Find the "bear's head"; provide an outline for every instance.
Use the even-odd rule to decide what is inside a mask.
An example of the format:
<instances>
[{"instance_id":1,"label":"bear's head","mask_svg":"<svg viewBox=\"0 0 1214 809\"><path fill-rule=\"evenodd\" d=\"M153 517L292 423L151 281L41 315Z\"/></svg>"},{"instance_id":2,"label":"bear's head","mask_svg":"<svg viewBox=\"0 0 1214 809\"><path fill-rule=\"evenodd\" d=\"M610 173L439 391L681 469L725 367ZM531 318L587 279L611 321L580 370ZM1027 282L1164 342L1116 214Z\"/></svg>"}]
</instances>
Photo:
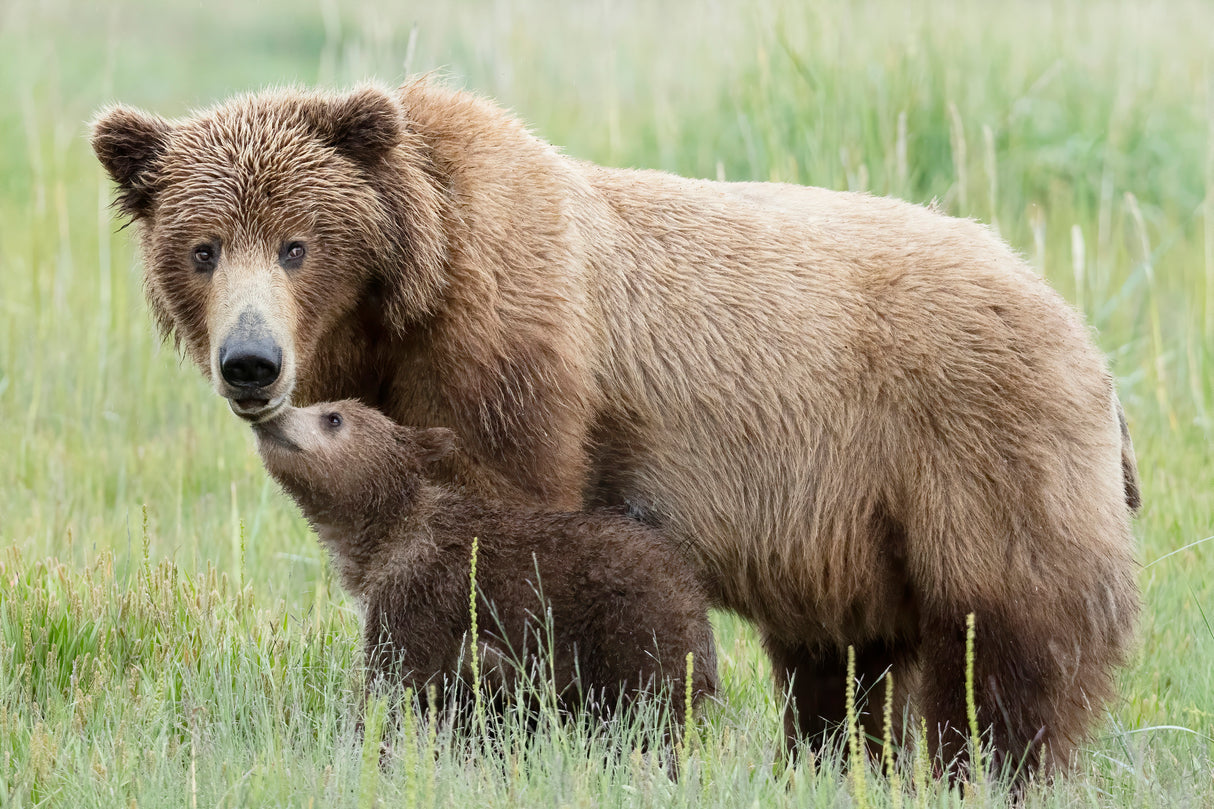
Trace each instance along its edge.
<instances>
[{"instance_id":1,"label":"bear's head","mask_svg":"<svg viewBox=\"0 0 1214 809\"><path fill-rule=\"evenodd\" d=\"M298 504L306 517L314 523L350 528L373 523L390 523L410 511L420 486L433 466L455 451L455 435L447 428L416 428L399 425L379 411L354 400L316 404L302 409L285 404L274 417L253 423L259 451L266 469Z\"/></svg>"},{"instance_id":2,"label":"bear's head","mask_svg":"<svg viewBox=\"0 0 1214 809\"><path fill-rule=\"evenodd\" d=\"M92 125L92 147L117 187L116 205L139 229L147 296L159 325L204 371L237 414L251 421L271 418L295 391L309 388L308 372L319 349L337 353L325 359L327 370L356 380L364 368L342 369L341 336L333 333L351 322L389 334L408 330L434 311L445 285L442 192L434 178L423 142L413 131L398 96L368 86L342 96L286 89L245 96L184 119L171 121L127 107L106 109Z\"/></svg>"}]
</instances>

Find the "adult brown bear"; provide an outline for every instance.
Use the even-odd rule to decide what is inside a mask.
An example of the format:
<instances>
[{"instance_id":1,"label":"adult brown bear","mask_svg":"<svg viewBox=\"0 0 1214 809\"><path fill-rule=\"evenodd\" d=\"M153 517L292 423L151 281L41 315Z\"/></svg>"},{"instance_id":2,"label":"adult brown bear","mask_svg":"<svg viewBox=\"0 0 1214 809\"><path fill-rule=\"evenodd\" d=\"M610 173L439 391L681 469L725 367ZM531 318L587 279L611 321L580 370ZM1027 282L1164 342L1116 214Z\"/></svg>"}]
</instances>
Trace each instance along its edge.
<instances>
[{"instance_id":1,"label":"adult brown bear","mask_svg":"<svg viewBox=\"0 0 1214 809\"><path fill-rule=\"evenodd\" d=\"M715 601L759 625L780 687L792 689L787 732L816 740L843 715L845 649L856 646L859 672L868 684L893 664L944 757L962 751L965 619L976 612L978 715L1002 761L1026 771L1066 758L1110 697L1112 669L1125 655L1138 609L1130 518L1139 498L1133 456L1109 372L1079 316L986 227L896 200L787 185L695 181L657 172L603 168L564 157L490 102L420 80L394 92L368 87L343 96L288 90L243 97L174 122L122 107L107 109L93 126L93 148L118 186L118 207L138 225L150 303L162 330L176 339L244 419L268 419L285 402L359 398L405 424L452 428L499 496L563 508L623 503L677 541Z\"/></svg>"}]
</instances>

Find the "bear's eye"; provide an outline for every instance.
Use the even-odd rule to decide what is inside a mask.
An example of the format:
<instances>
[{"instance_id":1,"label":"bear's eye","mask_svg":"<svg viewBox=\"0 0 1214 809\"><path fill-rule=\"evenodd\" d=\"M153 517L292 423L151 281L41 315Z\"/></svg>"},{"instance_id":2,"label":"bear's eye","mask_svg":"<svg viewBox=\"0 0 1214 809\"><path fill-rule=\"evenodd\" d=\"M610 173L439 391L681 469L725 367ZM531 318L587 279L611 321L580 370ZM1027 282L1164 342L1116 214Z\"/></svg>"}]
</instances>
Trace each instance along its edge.
<instances>
[{"instance_id":1,"label":"bear's eye","mask_svg":"<svg viewBox=\"0 0 1214 809\"><path fill-rule=\"evenodd\" d=\"M336 429L342 426L342 418L340 414L336 412L331 412L323 417L325 424L331 429Z\"/></svg>"},{"instance_id":2,"label":"bear's eye","mask_svg":"<svg viewBox=\"0 0 1214 809\"><path fill-rule=\"evenodd\" d=\"M288 269L296 269L301 265L306 253L306 248L304 244L300 242L292 242L284 244L280 251L280 264Z\"/></svg>"},{"instance_id":3,"label":"bear's eye","mask_svg":"<svg viewBox=\"0 0 1214 809\"><path fill-rule=\"evenodd\" d=\"M218 246L203 243L194 247L192 253L192 259L197 270L204 271L210 271L214 269L218 255Z\"/></svg>"}]
</instances>

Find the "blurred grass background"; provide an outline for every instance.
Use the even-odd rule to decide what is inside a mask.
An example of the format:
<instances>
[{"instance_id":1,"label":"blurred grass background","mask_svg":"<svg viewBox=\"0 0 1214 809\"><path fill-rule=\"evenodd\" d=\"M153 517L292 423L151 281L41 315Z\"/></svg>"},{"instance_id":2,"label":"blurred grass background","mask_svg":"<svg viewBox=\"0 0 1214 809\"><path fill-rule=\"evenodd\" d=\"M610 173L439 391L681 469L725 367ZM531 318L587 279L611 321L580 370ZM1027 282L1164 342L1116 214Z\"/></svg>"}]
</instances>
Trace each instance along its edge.
<instances>
[{"instance_id":1,"label":"blurred grass background","mask_svg":"<svg viewBox=\"0 0 1214 809\"><path fill-rule=\"evenodd\" d=\"M1138 452L1147 506L1138 522L1145 603L1139 655L1121 676L1121 696L1071 779L1029 797L1041 805L1214 805L1214 540L1165 556L1214 534L1214 51L1214 7L1202 2L867 2L771 0L754 3L513 1L447 3L163 3L0 0L0 474L0 717L0 805L182 805L184 790L207 805L361 803L360 771L341 755L357 642L356 619L306 527L262 472L247 433L197 373L158 341L142 300L131 232L120 232L108 209L110 189L86 144L87 122L100 106L119 100L171 116L270 83L343 86L368 77L390 84L421 70L494 97L573 156L613 165L658 168L698 177L790 181L894 195L990 222L1085 313L1114 368ZM700 776L673 784L642 779L631 763L571 762L561 746L541 747L524 776L479 768L449 750L435 788L419 800L572 804L852 805L860 799L832 770L774 767L779 712L750 630L718 615L726 705L708 716ZM413 780L398 774L382 788L407 804ZM894 793L877 790L866 801L893 805Z\"/></svg>"}]
</instances>

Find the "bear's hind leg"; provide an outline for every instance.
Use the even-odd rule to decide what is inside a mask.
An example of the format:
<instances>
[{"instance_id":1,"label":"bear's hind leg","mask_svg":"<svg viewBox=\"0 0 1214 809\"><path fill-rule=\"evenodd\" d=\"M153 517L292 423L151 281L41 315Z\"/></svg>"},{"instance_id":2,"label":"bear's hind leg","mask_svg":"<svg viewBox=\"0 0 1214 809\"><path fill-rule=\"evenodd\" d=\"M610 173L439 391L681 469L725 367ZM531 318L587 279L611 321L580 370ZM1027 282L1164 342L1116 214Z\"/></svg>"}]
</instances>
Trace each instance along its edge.
<instances>
[{"instance_id":1,"label":"bear's hind leg","mask_svg":"<svg viewBox=\"0 0 1214 809\"><path fill-rule=\"evenodd\" d=\"M1098 715L1110 692L1109 669L1112 662L1097 642L1085 649L1084 640L1061 628L1062 620L1049 621L1040 613L978 608L924 616L921 657L923 667L917 700L927 723L929 745L950 777L964 777L969 766L969 730L966 695L966 613L975 612L974 670L973 683L985 767L990 773L1013 777L1019 786L1034 773L1067 761L1076 740Z\"/></svg>"},{"instance_id":2,"label":"bear's hind leg","mask_svg":"<svg viewBox=\"0 0 1214 809\"><path fill-rule=\"evenodd\" d=\"M965 542L921 542L914 548L921 553L916 569L930 572L917 583L921 673L916 702L927 723L929 742L953 777L964 774L969 766L966 672L966 615L975 614L973 690L987 769L1014 777L1017 783L1066 763L1111 698L1114 668L1124 660L1138 608L1132 546L1120 480L1105 480L1103 504L1092 487L1067 501L1065 486L1051 491L1006 508L988 506L986 514L972 512L936 537L966 537Z\"/></svg>"},{"instance_id":3,"label":"bear's hind leg","mask_svg":"<svg viewBox=\"0 0 1214 809\"><path fill-rule=\"evenodd\" d=\"M1023 762L1025 771L1035 770L1050 710L1045 698L1045 672L1014 628L987 611L976 614L974 652L974 688L979 728L983 734L983 748L992 758L987 764L994 773L1006 766L1015 773ZM966 690L966 612L959 610L953 614L941 614L924 618L922 656L924 669L918 700L928 729L928 743L939 765L952 777L964 777L969 763L969 731Z\"/></svg>"},{"instance_id":4,"label":"bear's hind leg","mask_svg":"<svg viewBox=\"0 0 1214 809\"><path fill-rule=\"evenodd\" d=\"M788 643L765 635L764 644L771 660L776 687L781 696L788 696L784 719L786 742L791 752L799 742L804 742L816 753L826 749L835 738L834 734L846 726L847 668L847 650L830 645L809 645L801 643ZM856 647L855 682L855 699L858 721L865 729L869 754L880 755L882 725L881 710L885 696L881 683L889 669L906 658L905 649L881 640Z\"/></svg>"}]
</instances>

